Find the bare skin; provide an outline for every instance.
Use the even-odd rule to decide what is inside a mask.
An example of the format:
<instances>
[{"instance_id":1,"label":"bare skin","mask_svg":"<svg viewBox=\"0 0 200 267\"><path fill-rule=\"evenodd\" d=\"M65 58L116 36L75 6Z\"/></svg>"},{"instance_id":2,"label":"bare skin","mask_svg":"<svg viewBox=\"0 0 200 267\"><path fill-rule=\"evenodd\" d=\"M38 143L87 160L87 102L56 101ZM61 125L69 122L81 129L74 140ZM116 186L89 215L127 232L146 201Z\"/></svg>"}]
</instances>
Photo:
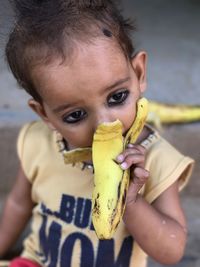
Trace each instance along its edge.
<instances>
[{"instance_id":1,"label":"bare skin","mask_svg":"<svg viewBox=\"0 0 200 267\"><path fill-rule=\"evenodd\" d=\"M0 225L0 256L2 256L12 247L19 237L21 233L31 217L32 211L34 204L31 198L31 186L21 167L20 168L15 183L13 187L6 200L1 218Z\"/></svg>"},{"instance_id":2,"label":"bare skin","mask_svg":"<svg viewBox=\"0 0 200 267\"><path fill-rule=\"evenodd\" d=\"M38 66L33 70L32 75L35 85L38 89L43 100L42 104L32 99L29 102L30 107L36 112L51 129L57 129L68 142L70 149L91 146L94 131L101 122L110 122L118 119L122 122L124 134L128 131L136 115L136 103L146 89L146 52L140 52L129 62L117 45L113 41L97 40L95 44L86 45L82 44L76 50L76 55L69 64L61 64L59 59L53 61L50 65ZM186 240L186 224L184 216L179 200L177 183L175 183L159 196L152 205L148 204L138 193L140 189L146 182L148 178L148 171L144 169L145 157L146 150L139 145L130 145L117 159L122 169L131 168L131 181L127 197L127 205L123 219L129 231L134 238L148 254L158 262L166 264L172 264L180 260L184 251ZM14 241L29 218L33 204L31 200L31 187L27 182L24 172L20 171L17 182L9 196L4 211L0 228L0 256L4 253ZM19 227L13 229L12 223L7 223L17 217ZM149 134L145 128L139 138L140 142ZM3 233L9 233L8 237Z\"/></svg>"},{"instance_id":3,"label":"bare skin","mask_svg":"<svg viewBox=\"0 0 200 267\"><path fill-rule=\"evenodd\" d=\"M145 153L145 149L140 146L134 146L122 154L125 158L123 162L127 163L127 168L131 167L132 171L131 173L132 181L131 181L127 197L127 203L124 216L124 221L129 231L145 252L157 261L163 264L176 264L183 256L187 237L186 222L183 211L180 204L178 193L178 182L176 182L172 185L156 199L152 205L146 202L146 200L139 195L138 192L148 179L148 174L144 172Z\"/></svg>"}]
</instances>

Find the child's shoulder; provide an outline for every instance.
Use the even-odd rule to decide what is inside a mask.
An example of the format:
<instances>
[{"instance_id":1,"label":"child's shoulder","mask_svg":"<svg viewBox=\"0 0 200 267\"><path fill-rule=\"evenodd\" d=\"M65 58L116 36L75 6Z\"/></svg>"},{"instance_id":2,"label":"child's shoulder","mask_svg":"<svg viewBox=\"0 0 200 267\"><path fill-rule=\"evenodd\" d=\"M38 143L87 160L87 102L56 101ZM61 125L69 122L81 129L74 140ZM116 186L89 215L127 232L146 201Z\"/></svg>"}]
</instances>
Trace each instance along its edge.
<instances>
[{"instance_id":1,"label":"child's shoulder","mask_svg":"<svg viewBox=\"0 0 200 267\"><path fill-rule=\"evenodd\" d=\"M186 156L180 151L171 144L154 129L153 130L150 126L151 132L147 138L141 143L147 150L146 160L145 167L150 173L150 177L147 183L146 188L146 196L148 201L151 202L160 194L166 189L173 183L178 180L179 182L179 190L183 189L188 182L193 168L194 161L190 157Z\"/></svg>"},{"instance_id":2,"label":"child's shoulder","mask_svg":"<svg viewBox=\"0 0 200 267\"><path fill-rule=\"evenodd\" d=\"M57 155L56 151L57 151L56 141L54 132L50 130L44 122L40 121L34 121L24 125L21 129L19 133L17 144L17 150L19 159L25 174L28 180L32 183L35 178L37 173L41 170L42 166L47 166L51 160L55 161L54 160Z\"/></svg>"},{"instance_id":3,"label":"child's shoulder","mask_svg":"<svg viewBox=\"0 0 200 267\"><path fill-rule=\"evenodd\" d=\"M148 131L148 135L147 136L141 143L142 146L146 148L147 152L147 156L150 157L154 158L159 161L164 162L162 161L167 160L165 163L170 162L170 163L177 159L181 160L182 158L186 157L183 153L176 148L174 144L172 144L155 129L149 125L145 125Z\"/></svg>"},{"instance_id":4,"label":"child's shoulder","mask_svg":"<svg viewBox=\"0 0 200 267\"><path fill-rule=\"evenodd\" d=\"M37 135L41 136L47 134L47 135L51 134L51 132L50 130L44 122L40 120L36 121L32 121L25 124L21 127L19 134L20 135L24 136L24 137L28 135L32 135L37 136Z\"/></svg>"},{"instance_id":5,"label":"child's shoulder","mask_svg":"<svg viewBox=\"0 0 200 267\"><path fill-rule=\"evenodd\" d=\"M45 147L48 147L50 143L54 143L54 136L53 131L51 131L43 121L34 121L26 124L21 128L18 136L17 145L17 149L20 159L22 155L26 149L29 151L33 152L36 150L38 151Z\"/></svg>"},{"instance_id":6,"label":"child's shoulder","mask_svg":"<svg viewBox=\"0 0 200 267\"><path fill-rule=\"evenodd\" d=\"M193 162L193 159L185 155L165 138L166 137L161 136L159 132L151 127L147 126L150 130L150 134L148 136L141 144L143 146L147 149L147 155L146 162L149 168L155 169L159 169L160 173L161 171L169 175L171 173L177 169L181 168L181 166L186 166L184 165Z\"/></svg>"}]
</instances>

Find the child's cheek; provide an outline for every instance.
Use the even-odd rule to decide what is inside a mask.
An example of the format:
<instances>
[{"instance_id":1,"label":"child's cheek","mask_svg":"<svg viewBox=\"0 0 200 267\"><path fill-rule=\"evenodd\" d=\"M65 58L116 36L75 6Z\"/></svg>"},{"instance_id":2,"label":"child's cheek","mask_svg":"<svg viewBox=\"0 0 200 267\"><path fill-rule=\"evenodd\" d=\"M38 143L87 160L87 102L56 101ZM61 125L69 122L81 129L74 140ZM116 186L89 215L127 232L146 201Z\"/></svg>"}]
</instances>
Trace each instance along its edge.
<instances>
[{"instance_id":1,"label":"child's cheek","mask_svg":"<svg viewBox=\"0 0 200 267\"><path fill-rule=\"evenodd\" d=\"M88 129L84 127L77 127L77 129L76 130L74 126L74 129L69 131L65 131L63 135L64 139L68 142L69 149L81 148L84 147L91 147L92 145L93 136L92 132Z\"/></svg>"}]
</instances>

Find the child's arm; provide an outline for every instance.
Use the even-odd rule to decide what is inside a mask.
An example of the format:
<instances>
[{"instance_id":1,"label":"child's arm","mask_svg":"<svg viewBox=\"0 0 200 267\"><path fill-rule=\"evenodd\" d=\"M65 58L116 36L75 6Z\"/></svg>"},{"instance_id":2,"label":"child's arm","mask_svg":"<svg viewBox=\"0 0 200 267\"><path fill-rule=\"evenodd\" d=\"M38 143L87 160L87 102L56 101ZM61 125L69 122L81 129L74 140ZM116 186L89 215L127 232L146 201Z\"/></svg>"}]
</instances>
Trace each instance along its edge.
<instances>
[{"instance_id":1,"label":"child's arm","mask_svg":"<svg viewBox=\"0 0 200 267\"><path fill-rule=\"evenodd\" d=\"M16 181L12 189L7 198L3 211L1 218L0 225L0 256L3 256L11 247L16 241L20 235L31 216L32 209L34 205L31 199L31 185L25 175L21 167L20 168Z\"/></svg>"},{"instance_id":2,"label":"child's arm","mask_svg":"<svg viewBox=\"0 0 200 267\"><path fill-rule=\"evenodd\" d=\"M128 229L138 243L141 247L146 253L157 261L163 264L175 264L181 259L183 255L186 242L186 224L182 210L179 203L178 195L177 182L169 188L156 200L152 206L145 201L142 197L138 196L137 200L134 204L133 202L127 205L124 217L124 220Z\"/></svg>"},{"instance_id":3,"label":"child's arm","mask_svg":"<svg viewBox=\"0 0 200 267\"><path fill-rule=\"evenodd\" d=\"M186 242L186 223L183 211L180 205L178 191L178 183L176 182L159 196L151 206L144 198L137 194L139 190L144 184L148 178L146 170L144 170L145 152L141 146L134 146L130 148L123 154L124 158L123 162L126 162L127 168L133 165L134 167L131 173L132 181L130 185L127 197L127 205L125 211L124 218L123 218L128 230L137 242L146 253L157 261L163 264L173 264L179 261L183 255Z\"/></svg>"}]
</instances>

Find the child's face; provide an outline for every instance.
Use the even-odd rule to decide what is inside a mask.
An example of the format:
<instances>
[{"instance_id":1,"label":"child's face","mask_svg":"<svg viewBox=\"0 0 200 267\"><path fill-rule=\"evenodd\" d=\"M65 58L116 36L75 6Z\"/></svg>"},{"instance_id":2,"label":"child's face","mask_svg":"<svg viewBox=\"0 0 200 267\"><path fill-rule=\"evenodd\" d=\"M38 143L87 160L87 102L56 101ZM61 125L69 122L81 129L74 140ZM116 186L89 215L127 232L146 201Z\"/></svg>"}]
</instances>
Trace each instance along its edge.
<instances>
[{"instance_id":1,"label":"child's face","mask_svg":"<svg viewBox=\"0 0 200 267\"><path fill-rule=\"evenodd\" d=\"M81 147L87 147L92 145L93 135L98 125L103 122L111 122L118 119L123 123L124 133L129 129L136 115L136 103L141 94L145 90L146 84L145 71L146 55L143 51L136 55L132 62L128 61L122 52L112 40L99 40L92 44L82 44L75 50L71 62L61 64L60 60L54 61L49 65L37 66L33 71L32 75L36 86L43 100L43 106L33 100L29 100L29 105L35 110L50 127L59 131L68 142L70 149Z\"/></svg>"}]
</instances>

